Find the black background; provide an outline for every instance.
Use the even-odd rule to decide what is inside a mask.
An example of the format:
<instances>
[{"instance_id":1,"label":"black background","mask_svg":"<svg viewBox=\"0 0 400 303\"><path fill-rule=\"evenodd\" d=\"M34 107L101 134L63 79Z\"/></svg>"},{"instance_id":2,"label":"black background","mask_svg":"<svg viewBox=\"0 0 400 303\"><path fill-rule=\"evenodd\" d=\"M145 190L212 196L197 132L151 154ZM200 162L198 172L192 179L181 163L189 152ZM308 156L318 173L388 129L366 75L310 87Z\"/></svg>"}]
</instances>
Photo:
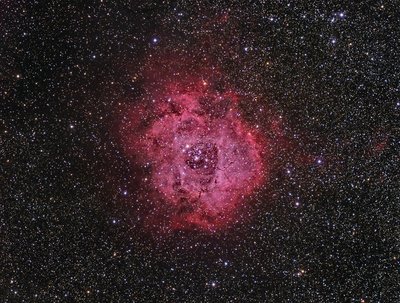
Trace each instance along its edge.
<instances>
[{"instance_id":1,"label":"black background","mask_svg":"<svg viewBox=\"0 0 400 303\"><path fill-rule=\"evenodd\" d=\"M2 1L0 15L0 85L1 229L0 298L2 302L390 302L400 301L400 267L399 114L400 106L399 3L395 1L359 1L355 4L324 1ZM244 94L259 95L262 103L282 117L284 135L295 147L282 150L272 163L275 168L264 193L258 197L253 209L254 219L212 236L191 232L178 232L168 237L143 233L136 226L139 206L145 201L138 190L142 174L123 155L113 132L118 114L124 110L120 103L137 102L147 91L142 82L143 62L152 58L169 58L180 54L194 59L204 55L222 69L229 82ZM310 162L293 161L300 155L308 155ZM248 110L258 112L250 103Z\"/></svg>"}]
</instances>

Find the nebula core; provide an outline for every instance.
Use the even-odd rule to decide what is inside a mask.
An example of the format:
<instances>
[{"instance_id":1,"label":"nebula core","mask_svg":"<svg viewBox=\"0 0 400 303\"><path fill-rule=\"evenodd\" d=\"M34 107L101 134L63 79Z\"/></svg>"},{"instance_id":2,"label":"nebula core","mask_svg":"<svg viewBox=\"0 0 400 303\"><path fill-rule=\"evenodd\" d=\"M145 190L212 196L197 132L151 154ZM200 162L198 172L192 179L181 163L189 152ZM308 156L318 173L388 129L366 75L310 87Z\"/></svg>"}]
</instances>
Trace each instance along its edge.
<instances>
[{"instance_id":1,"label":"nebula core","mask_svg":"<svg viewBox=\"0 0 400 303\"><path fill-rule=\"evenodd\" d=\"M167 218L167 224L170 229L194 229L212 232L223 229L240 219L240 208L265 181L268 174L266 159L267 141L256 127L252 127L242 116L238 106L239 100L238 95L230 91L222 93L208 87L207 82L200 80L190 90L182 91L165 90L164 96L152 100L146 105L132 106L121 123L120 132L124 150L127 156L133 156L138 164L150 167L149 180L155 206L152 211L154 223L155 218Z\"/></svg>"}]
</instances>

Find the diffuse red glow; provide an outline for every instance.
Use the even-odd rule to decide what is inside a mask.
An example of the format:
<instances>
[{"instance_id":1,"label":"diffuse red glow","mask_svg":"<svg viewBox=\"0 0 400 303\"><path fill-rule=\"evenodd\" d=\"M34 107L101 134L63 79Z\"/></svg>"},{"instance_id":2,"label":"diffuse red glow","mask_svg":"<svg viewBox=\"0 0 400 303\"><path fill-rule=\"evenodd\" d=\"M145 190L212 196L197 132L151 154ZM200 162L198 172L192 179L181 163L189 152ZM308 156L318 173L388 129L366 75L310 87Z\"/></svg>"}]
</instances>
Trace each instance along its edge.
<instances>
[{"instance_id":1,"label":"diffuse red glow","mask_svg":"<svg viewBox=\"0 0 400 303\"><path fill-rule=\"evenodd\" d=\"M219 93L207 87L207 83L201 80L187 91L165 90L162 97L153 100L147 105L132 106L122 121L120 129L121 141L127 156L134 156L138 163L151 166L150 186L153 190L152 197L155 204L150 220L154 223L158 217L166 219L169 229L198 229L211 232L222 229L230 225L240 217L240 209L244 202L265 182L268 172L266 151L268 144L256 128L252 128L241 116L238 106L238 96L231 92Z\"/></svg>"}]
</instances>

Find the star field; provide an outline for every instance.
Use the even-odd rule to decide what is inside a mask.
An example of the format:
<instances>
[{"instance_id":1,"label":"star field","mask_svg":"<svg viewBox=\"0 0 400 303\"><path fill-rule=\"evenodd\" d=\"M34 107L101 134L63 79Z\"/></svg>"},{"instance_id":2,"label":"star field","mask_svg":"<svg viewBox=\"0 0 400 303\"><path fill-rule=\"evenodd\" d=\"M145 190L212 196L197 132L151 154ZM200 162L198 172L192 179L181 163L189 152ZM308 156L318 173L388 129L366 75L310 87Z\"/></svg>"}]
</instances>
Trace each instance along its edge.
<instances>
[{"instance_id":1,"label":"star field","mask_svg":"<svg viewBox=\"0 0 400 303\"><path fill-rule=\"evenodd\" d=\"M397 1L158 1L5 1L0 12L0 201L0 302L370 302L400 302L400 50L400 9ZM197 230L161 230L158 197L150 193L155 167L149 160L139 162L128 156L118 134L120 122L134 109L156 102L156 95L166 99L165 88L173 82L185 87L194 84L186 79L193 79L221 94L234 91L240 100L240 115L269 142L268 177L258 191L247 198L237 220L226 229L210 233ZM145 123L160 116L159 112L149 110L142 118ZM126 140L134 140L136 133L131 134Z\"/></svg>"}]
</instances>

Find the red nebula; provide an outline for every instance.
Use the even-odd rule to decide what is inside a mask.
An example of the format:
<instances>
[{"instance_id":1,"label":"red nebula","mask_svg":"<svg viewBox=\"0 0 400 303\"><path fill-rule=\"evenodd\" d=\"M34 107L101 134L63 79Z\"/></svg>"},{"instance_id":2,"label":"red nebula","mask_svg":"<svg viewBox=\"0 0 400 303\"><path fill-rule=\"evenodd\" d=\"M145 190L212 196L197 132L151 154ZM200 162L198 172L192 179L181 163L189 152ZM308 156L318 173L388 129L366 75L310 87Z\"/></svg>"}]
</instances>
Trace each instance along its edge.
<instances>
[{"instance_id":1,"label":"red nebula","mask_svg":"<svg viewBox=\"0 0 400 303\"><path fill-rule=\"evenodd\" d=\"M211 232L223 229L240 219L240 208L266 180L268 170L266 164L268 143L256 127L252 127L242 117L238 107L239 97L231 91L222 93L208 87L206 82L201 80L189 90L166 89L161 97L153 99L145 105L132 106L122 120L119 132L126 156L134 158L137 163L150 168L149 179L153 209L148 216L153 225L156 220L165 222L170 230L183 229L193 229Z\"/></svg>"}]
</instances>

